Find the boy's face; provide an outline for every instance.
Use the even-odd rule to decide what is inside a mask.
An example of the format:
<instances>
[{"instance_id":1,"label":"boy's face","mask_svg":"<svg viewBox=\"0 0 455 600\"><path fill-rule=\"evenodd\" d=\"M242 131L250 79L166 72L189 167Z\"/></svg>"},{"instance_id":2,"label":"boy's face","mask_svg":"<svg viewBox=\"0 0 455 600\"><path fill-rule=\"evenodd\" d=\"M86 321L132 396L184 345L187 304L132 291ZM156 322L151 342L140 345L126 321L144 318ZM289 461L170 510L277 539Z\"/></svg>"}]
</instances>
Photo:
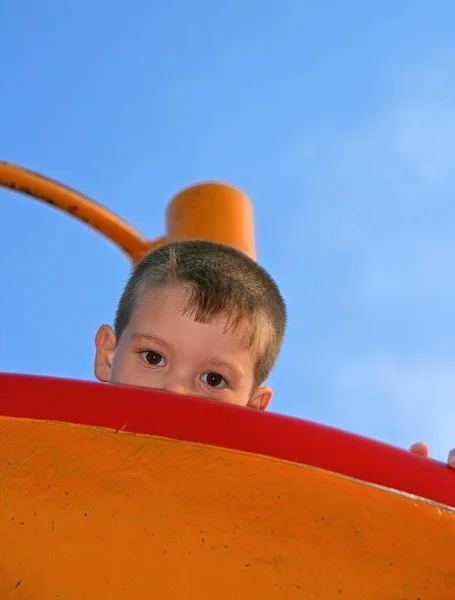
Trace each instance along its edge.
<instances>
[{"instance_id":1,"label":"boy's face","mask_svg":"<svg viewBox=\"0 0 455 600\"><path fill-rule=\"evenodd\" d=\"M226 331L226 320L222 318L210 324L197 323L191 315L184 315L181 310L186 306L183 291L173 288L166 288L145 294L139 301L133 312L129 323L116 343L115 332L107 325L101 326L96 335L95 375L100 381L170 391L187 395L193 395L238 405L262 409L267 408L272 395L270 388L264 387L253 389L256 355L246 345L247 325L240 323L236 329Z\"/></svg>"}]
</instances>

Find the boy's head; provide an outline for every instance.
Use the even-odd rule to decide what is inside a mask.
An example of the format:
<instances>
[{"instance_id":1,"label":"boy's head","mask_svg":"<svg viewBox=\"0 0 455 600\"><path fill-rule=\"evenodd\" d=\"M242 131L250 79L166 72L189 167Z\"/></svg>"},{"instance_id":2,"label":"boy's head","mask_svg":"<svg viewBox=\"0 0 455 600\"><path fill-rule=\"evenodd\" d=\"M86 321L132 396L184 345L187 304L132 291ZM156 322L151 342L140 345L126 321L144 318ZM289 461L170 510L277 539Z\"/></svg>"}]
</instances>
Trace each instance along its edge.
<instances>
[{"instance_id":1,"label":"boy's head","mask_svg":"<svg viewBox=\"0 0 455 600\"><path fill-rule=\"evenodd\" d=\"M142 259L132 272L119 303L113 331L108 325L101 326L96 336L95 374L98 379L106 382L160 389L205 397L235 404L265 409L273 395L269 388L260 387L270 372L280 351L286 326L286 308L277 286L265 270L243 253L225 245L200 241L187 241L167 244L151 252Z\"/></svg>"}]
</instances>

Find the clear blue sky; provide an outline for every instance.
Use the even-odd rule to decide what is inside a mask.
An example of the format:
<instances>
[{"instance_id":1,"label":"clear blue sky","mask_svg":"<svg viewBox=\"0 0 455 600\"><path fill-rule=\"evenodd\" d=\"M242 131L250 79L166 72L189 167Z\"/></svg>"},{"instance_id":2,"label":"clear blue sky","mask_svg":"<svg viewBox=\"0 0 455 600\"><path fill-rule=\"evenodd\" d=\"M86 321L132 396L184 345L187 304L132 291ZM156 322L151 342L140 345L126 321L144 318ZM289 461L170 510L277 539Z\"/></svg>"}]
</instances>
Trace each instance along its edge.
<instances>
[{"instance_id":1,"label":"clear blue sky","mask_svg":"<svg viewBox=\"0 0 455 600\"><path fill-rule=\"evenodd\" d=\"M220 179L240 187L254 200L260 261L278 281L289 305L290 325L285 347L270 382L276 391L273 410L330 424L406 447L418 438L429 442L435 457L443 459L455 440L455 200L455 7L451 1L305 2L301 0L216 2L207 0L155 2L21 1L6 3L1 10L0 157L46 174L82 191L115 210L150 238L162 234L166 201L182 187L204 179ZM97 234L38 202L1 190L1 255L0 370L92 379L93 337L100 322L110 322L130 265L124 256Z\"/></svg>"}]
</instances>

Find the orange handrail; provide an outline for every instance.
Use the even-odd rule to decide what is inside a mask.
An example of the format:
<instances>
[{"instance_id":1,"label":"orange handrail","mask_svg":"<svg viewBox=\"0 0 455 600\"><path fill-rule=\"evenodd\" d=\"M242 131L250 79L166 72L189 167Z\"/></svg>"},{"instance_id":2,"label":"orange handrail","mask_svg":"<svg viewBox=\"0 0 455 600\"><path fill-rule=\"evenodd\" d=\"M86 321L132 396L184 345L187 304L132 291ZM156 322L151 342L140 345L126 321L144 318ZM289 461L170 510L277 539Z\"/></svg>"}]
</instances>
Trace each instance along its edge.
<instances>
[{"instance_id":1,"label":"orange handrail","mask_svg":"<svg viewBox=\"0 0 455 600\"><path fill-rule=\"evenodd\" d=\"M166 233L155 240L148 240L117 215L86 196L58 182L26 169L12 164L0 161L0 186L16 191L42 201L63 211L86 224L105 236L124 251L134 264L151 249L169 241L189 239L201 239L229 244L255 258L253 213L250 201L244 194L235 188L221 183L203 183L186 188L172 199L167 210Z\"/></svg>"}]
</instances>

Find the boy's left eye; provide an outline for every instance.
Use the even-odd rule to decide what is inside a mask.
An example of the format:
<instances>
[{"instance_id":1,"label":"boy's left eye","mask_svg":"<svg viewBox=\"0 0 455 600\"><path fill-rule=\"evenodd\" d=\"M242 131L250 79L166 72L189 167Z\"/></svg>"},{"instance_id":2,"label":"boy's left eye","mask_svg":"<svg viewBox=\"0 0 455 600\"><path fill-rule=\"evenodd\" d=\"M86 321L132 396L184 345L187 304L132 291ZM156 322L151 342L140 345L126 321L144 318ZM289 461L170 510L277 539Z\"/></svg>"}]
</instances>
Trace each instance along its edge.
<instances>
[{"instance_id":1,"label":"boy's left eye","mask_svg":"<svg viewBox=\"0 0 455 600\"><path fill-rule=\"evenodd\" d=\"M227 384L226 380L219 374L215 372L208 372L201 376L202 381L211 387L218 388L225 387Z\"/></svg>"},{"instance_id":2,"label":"boy's left eye","mask_svg":"<svg viewBox=\"0 0 455 600\"><path fill-rule=\"evenodd\" d=\"M155 351L149 350L145 350L140 353L145 361L152 366L158 367L165 366L166 362L163 356L159 353Z\"/></svg>"}]
</instances>

